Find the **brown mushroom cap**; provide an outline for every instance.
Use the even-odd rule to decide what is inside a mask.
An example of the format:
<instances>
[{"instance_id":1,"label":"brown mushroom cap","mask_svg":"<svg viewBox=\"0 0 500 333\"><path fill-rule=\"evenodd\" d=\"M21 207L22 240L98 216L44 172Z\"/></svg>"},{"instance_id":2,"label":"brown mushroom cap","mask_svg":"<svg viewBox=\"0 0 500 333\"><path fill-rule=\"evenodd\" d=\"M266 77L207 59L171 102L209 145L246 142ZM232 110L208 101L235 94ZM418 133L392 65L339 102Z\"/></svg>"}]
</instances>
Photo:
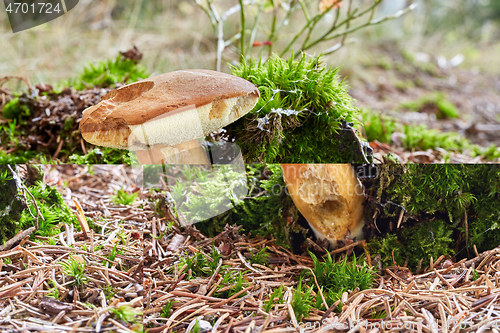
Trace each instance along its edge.
<instances>
[{"instance_id":1,"label":"brown mushroom cap","mask_svg":"<svg viewBox=\"0 0 500 333\"><path fill-rule=\"evenodd\" d=\"M103 97L100 103L85 110L78 129L86 141L99 146L136 150L158 144L174 145L204 136L233 122L251 110L258 101L259 92L256 86L241 78L227 74L208 70L183 70L156 76L115 89Z\"/></svg>"}]
</instances>

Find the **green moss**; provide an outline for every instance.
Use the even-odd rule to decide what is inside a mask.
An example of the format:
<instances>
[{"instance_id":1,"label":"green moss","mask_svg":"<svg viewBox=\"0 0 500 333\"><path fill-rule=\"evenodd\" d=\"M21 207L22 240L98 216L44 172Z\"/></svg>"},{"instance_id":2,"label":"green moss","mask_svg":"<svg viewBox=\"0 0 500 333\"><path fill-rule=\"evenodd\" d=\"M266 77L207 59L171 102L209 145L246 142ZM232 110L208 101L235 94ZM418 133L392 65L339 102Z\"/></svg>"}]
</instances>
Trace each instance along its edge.
<instances>
[{"instance_id":1,"label":"green moss","mask_svg":"<svg viewBox=\"0 0 500 333\"><path fill-rule=\"evenodd\" d=\"M440 93L436 93L431 95L423 97L416 101L405 102L401 104L401 107L412 111L419 112L430 112L435 113L438 119L454 118L458 118L460 114L458 108L446 98L444 94Z\"/></svg>"},{"instance_id":2,"label":"green moss","mask_svg":"<svg viewBox=\"0 0 500 333\"><path fill-rule=\"evenodd\" d=\"M474 145L466 138L455 132L442 132L436 129L429 129L426 125L422 124L420 125L403 125L403 132L405 136L402 140L404 147L409 150L416 148L421 150L434 149L438 147L451 151L456 151L463 152L466 150L470 150Z\"/></svg>"},{"instance_id":3,"label":"green moss","mask_svg":"<svg viewBox=\"0 0 500 333\"><path fill-rule=\"evenodd\" d=\"M409 267L415 268L419 259L424 259L424 264L428 262L431 256L435 259L441 255L453 255L455 246L458 250L457 255L463 255L464 248L476 245L478 251L490 250L500 243L500 167L496 165L397 165L393 164L380 166L380 174L372 187L383 207L377 220L379 226L398 218L401 207L406 210L401 224L402 228L395 231L396 239L393 235L370 242L371 250L381 254L385 264L392 264L391 247L396 249L395 258L397 264L402 265L404 258L409 257Z\"/></svg>"},{"instance_id":4,"label":"green moss","mask_svg":"<svg viewBox=\"0 0 500 333\"><path fill-rule=\"evenodd\" d=\"M340 299L344 292L352 291L356 289L363 290L371 288L375 280L375 274L372 267L370 267L364 262L360 265L357 261L355 254L349 264L347 258L336 263L329 252L323 261L320 261L314 254L309 252L314 264L313 272L319 286L323 288L323 293L329 305ZM313 274L308 270L304 270L303 274L313 279ZM318 303L318 308L326 310L323 305ZM318 296L317 301L322 300ZM317 287L313 288L318 292Z\"/></svg>"},{"instance_id":5,"label":"green moss","mask_svg":"<svg viewBox=\"0 0 500 333\"><path fill-rule=\"evenodd\" d=\"M363 157L356 139L345 124L356 121L359 110L353 105L353 101L347 92L347 84L337 76L338 69L327 68L322 65L320 57L314 57L308 60L304 53L296 62L293 56L287 61L275 56L265 61L244 61L237 67L232 67L232 74L243 78L255 84L259 89L261 96L254 110L236 122L227 127L242 150L247 162L263 161L268 163L341 162L363 162Z\"/></svg>"},{"instance_id":6,"label":"green moss","mask_svg":"<svg viewBox=\"0 0 500 333\"><path fill-rule=\"evenodd\" d=\"M201 182L198 180L190 185L169 185L173 197L179 197L179 193L196 192L181 203L181 210L185 216L187 221L195 220L202 221L195 225L203 234L212 237L218 233L223 231L226 224L244 226L242 231L263 237L272 237L276 239L276 243L290 248L292 237L306 231L297 225L298 213L290 197L286 193L281 168L279 164L266 165L262 164L246 165L247 177L246 181L249 191L244 200L230 202L221 200L222 194L228 191L225 180L219 177L231 178L227 175L221 175ZM166 203L159 200L156 204L156 212L166 211L162 208ZM211 217L214 211L223 211L218 216ZM207 202L211 202L210 209L207 209ZM210 218L203 219L208 212ZM184 177L190 178L185 173ZM203 185L198 187L198 183Z\"/></svg>"},{"instance_id":7,"label":"green moss","mask_svg":"<svg viewBox=\"0 0 500 333\"><path fill-rule=\"evenodd\" d=\"M36 232L36 234L47 237L53 236L60 233L63 223L72 224L78 229L80 229L80 227L76 217L72 212L70 208L65 204L61 194L55 188L48 186L43 182L37 181L35 185L27 187L28 189L34 197L39 210L44 219L40 217L38 222L39 228ZM29 202L29 212L27 209L23 211L17 225L17 230L26 229L36 224L36 207L30 199Z\"/></svg>"},{"instance_id":8,"label":"green moss","mask_svg":"<svg viewBox=\"0 0 500 333\"><path fill-rule=\"evenodd\" d=\"M69 207L65 204L61 195L55 188L47 186L39 180L43 178L42 170L36 166L31 165L27 165L27 178L23 181L25 187L33 196L36 203L36 207L30 195L26 193L26 199L24 199L20 188L18 188L12 174L6 165L0 165L0 244L14 236L17 232L27 229L36 225L37 207L41 215L38 222L39 227L35 234L50 237L60 232L61 226L65 223L72 224L79 230L79 223ZM2 176L7 175L10 179Z\"/></svg>"},{"instance_id":9,"label":"green moss","mask_svg":"<svg viewBox=\"0 0 500 333\"><path fill-rule=\"evenodd\" d=\"M362 116L363 127L366 137L368 141L372 142L376 140L383 143L389 143L393 141L391 137L394 132L396 128L396 123L392 118L385 115L375 113L372 111L366 110L362 110L361 116Z\"/></svg>"},{"instance_id":10,"label":"green moss","mask_svg":"<svg viewBox=\"0 0 500 333\"><path fill-rule=\"evenodd\" d=\"M382 238L378 238L371 240L368 244L368 248L373 257L374 254L379 254L381 257L381 262L384 267L388 266L397 265L401 266L405 263L406 252L402 243L400 243L396 234L388 234Z\"/></svg>"},{"instance_id":11,"label":"green moss","mask_svg":"<svg viewBox=\"0 0 500 333\"><path fill-rule=\"evenodd\" d=\"M146 68L139 64L135 61L119 55L114 59L95 63L90 63L84 67L83 71L76 78L66 81L61 84L59 89L61 90L65 87L70 86L77 90L82 90L94 87L113 87L117 83L132 83L150 76Z\"/></svg>"},{"instance_id":12,"label":"green moss","mask_svg":"<svg viewBox=\"0 0 500 333\"><path fill-rule=\"evenodd\" d=\"M500 150L494 145L486 148L476 145L466 138L455 132L442 132L436 129L429 129L425 124L417 125L406 125L398 123L395 118L391 117L368 110L363 110L361 113L364 131L368 141L372 142L376 140L383 143L393 144L392 136L396 131L404 134L401 140L403 147L409 150L414 149L418 149L423 150L440 148L450 151L457 151L463 153L467 153L473 156L483 156L491 161L500 158Z\"/></svg>"},{"instance_id":13,"label":"green moss","mask_svg":"<svg viewBox=\"0 0 500 333\"><path fill-rule=\"evenodd\" d=\"M91 150L85 155L74 154L69 157L69 161L74 164L131 164L130 157L128 151L119 149L109 148L103 147L101 148L95 148Z\"/></svg>"},{"instance_id":14,"label":"green moss","mask_svg":"<svg viewBox=\"0 0 500 333\"><path fill-rule=\"evenodd\" d=\"M28 106L21 102L19 97L15 97L5 104L2 111L2 114L5 118L10 119L18 119L23 116L28 116L31 114L30 110Z\"/></svg>"},{"instance_id":15,"label":"green moss","mask_svg":"<svg viewBox=\"0 0 500 333\"><path fill-rule=\"evenodd\" d=\"M12 174L7 165L0 165L0 239L0 245L15 235L15 230L17 225L16 221L20 218L21 214L25 207L22 199L18 194L18 190Z\"/></svg>"}]
</instances>

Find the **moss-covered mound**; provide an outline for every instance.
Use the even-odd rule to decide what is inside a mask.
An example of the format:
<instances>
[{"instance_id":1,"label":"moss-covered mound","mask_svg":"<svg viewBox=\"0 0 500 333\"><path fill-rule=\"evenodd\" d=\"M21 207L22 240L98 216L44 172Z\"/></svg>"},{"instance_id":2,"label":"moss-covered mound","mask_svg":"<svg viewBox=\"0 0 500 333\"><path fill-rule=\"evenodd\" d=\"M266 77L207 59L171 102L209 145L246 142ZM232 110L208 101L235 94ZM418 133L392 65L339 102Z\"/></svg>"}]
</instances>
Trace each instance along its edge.
<instances>
[{"instance_id":1,"label":"moss-covered mound","mask_svg":"<svg viewBox=\"0 0 500 333\"><path fill-rule=\"evenodd\" d=\"M243 232L263 237L269 236L275 239L278 244L290 247L294 244L294 236L299 236L303 240L300 234L304 234L308 231L298 225L298 212L286 190L281 168L279 164L254 164L246 166L248 193L242 200L226 202L228 208L223 213L195 224L196 228L206 235L212 237L224 230L226 224L243 226ZM192 214L199 211L200 199L205 202L201 203L211 212L219 210L222 203L219 199L228 188L221 188L221 178L223 174L213 178L207 182L198 177L197 181L190 182L188 186L176 182L170 179L168 184L173 198L181 196L177 192L187 194L178 209L188 213L183 216L188 223L199 220L199 214ZM156 203L156 212L166 212L165 206L169 201L161 200ZM190 178L189 169L185 169L177 178Z\"/></svg>"},{"instance_id":2,"label":"moss-covered mound","mask_svg":"<svg viewBox=\"0 0 500 333\"><path fill-rule=\"evenodd\" d=\"M387 164L379 167L377 178L364 178L366 191L364 236L368 243L372 258L380 254L383 266L406 265L414 271L420 264L424 268L428 265L431 257L436 260L443 255L459 260L464 257L474 255L474 247L480 252L494 248L500 243L500 165L411 165ZM301 252L306 247L304 236L313 236L308 231L307 223L297 210L286 190L279 164L256 164L247 166L247 178L250 191L246 198L224 213L195 224L196 228L209 237L223 231L226 224L241 225L245 233L274 238L280 244ZM183 203L189 210L198 204L196 197L210 197L221 194L221 188L215 185L202 188L195 183L178 190L171 186L171 191L181 191L191 197Z\"/></svg>"},{"instance_id":3,"label":"moss-covered mound","mask_svg":"<svg viewBox=\"0 0 500 333\"><path fill-rule=\"evenodd\" d=\"M418 266L418 261L422 259L425 266L432 256L435 261L441 255L455 256L459 258L467 256L468 250L472 254L474 245L480 253L500 245L500 167L496 165L407 165L387 164L380 166L378 178L371 184L368 216L376 216L376 220L369 223L365 236L384 235L371 243L371 252L381 253L383 262L388 265L403 265L407 257L409 267L414 268Z\"/></svg>"},{"instance_id":4,"label":"moss-covered mound","mask_svg":"<svg viewBox=\"0 0 500 333\"><path fill-rule=\"evenodd\" d=\"M337 74L338 69L324 67L319 56L308 59L304 54L295 61L293 56L287 61L275 55L265 61L245 61L237 67L233 67L232 74L243 78L255 84L259 89L261 97L254 110L235 123L227 127L230 135L241 148L247 162L288 163L366 163L363 154L368 153L350 125L356 121L359 111L353 104L353 98L347 93L348 85Z\"/></svg>"}]
</instances>

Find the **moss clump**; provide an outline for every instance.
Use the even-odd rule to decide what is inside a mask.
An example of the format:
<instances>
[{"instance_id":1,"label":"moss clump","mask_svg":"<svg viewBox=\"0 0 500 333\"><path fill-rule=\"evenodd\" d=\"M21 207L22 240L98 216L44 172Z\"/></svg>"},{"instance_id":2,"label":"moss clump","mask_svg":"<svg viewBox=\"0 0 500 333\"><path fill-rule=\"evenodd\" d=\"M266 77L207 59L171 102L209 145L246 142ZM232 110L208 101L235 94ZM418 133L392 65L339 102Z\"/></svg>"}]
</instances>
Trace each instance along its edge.
<instances>
[{"instance_id":1,"label":"moss clump","mask_svg":"<svg viewBox=\"0 0 500 333\"><path fill-rule=\"evenodd\" d=\"M150 74L144 66L138 64L135 60L126 58L119 54L115 59L94 63L90 63L84 67L83 72L73 79L67 81L62 84L62 87L70 86L77 90L82 90L94 87L101 87L105 88L112 87L117 83L132 83L150 76Z\"/></svg>"},{"instance_id":2,"label":"moss clump","mask_svg":"<svg viewBox=\"0 0 500 333\"><path fill-rule=\"evenodd\" d=\"M23 116L29 116L31 113L29 107L22 102L21 101L19 97L15 97L5 104L2 110L2 114L5 118L10 119L18 119Z\"/></svg>"},{"instance_id":3,"label":"moss clump","mask_svg":"<svg viewBox=\"0 0 500 333\"><path fill-rule=\"evenodd\" d=\"M95 148L91 150L85 155L74 154L69 157L69 161L74 164L130 164L131 162L130 157L127 151L118 149L103 147L105 148Z\"/></svg>"},{"instance_id":4,"label":"moss clump","mask_svg":"<svg viewBox=\"0 0 500 333\"><path fill-rule=\"evenodd\" d=\"M43 218L39 217L38 223L39 227L35 234L47 237L55 235L61 232L60 228L64 223L73 224L78 230L80 227L76 217L72 212L70 208L65 204L61 195L55 188L51 187L40 181L36 181L35 185L27 187L27 188L35 198L39 211ZM36 208L32 201L28 199L29 211L27 209L23 211L17 225L17 231L31 227L36 224Z\"/></svg>"},{"instance_id":5,"label":"moss clump","mask_svg":"<svg viewBox=\"0 0 500 333\"><path fill-rule=\"evenodd\" d=\"M304 53L296 62L293 56L288 60L284 60L277 56L273 56L266 61L244 61L237 67L232 67L232 74L243 78L255 84L259 89L261 96L254 110L238 121L228 126L229 134L233 136L242 150L247 162L287 163L322 162L364 162L363 153L356 138L347 124L355 121L359 111L353 104L353 100L347 92L347 84L338 78L337 69L327 68L322 65L320 56L307 60Z\"/></svg>"},{"instance_id":6,"label":"moss clump","mask_svg":"<svg viewBox=\"0 0 500 333\"><path fill-rule=\"evenodd\" d=\"M383 143L388 143L392 142L392 135L396 129L396 123L392 118L385 115L375 113L366 109L361 112L364 132L368 141L372 142L376 140Z\"/></svg>"},{"instance_id":7,"label":"moss clump","mask_svg":"<svg viewBox=\"0 0 500 333\"><path fill-rule=\"evenodd\" d=\"M397 240L392 236L386 236L384 240L371 241L372 250L381 253L386 264L392 264L391 247L396 249L395 262L401 266L403 258L409 257L409 267L415 268L418 260L423 259L427 263L431 256L435 259L441 255L464 255L463 250L474 245L481 251L492 249L500 243L500 167L496 165L393 165L381 165L379 176L370 189L376 193L380 213L377 219L378 228L395 233ZM394 228L394 220L398 218L401 209L405 210L400 229Z\"/></svg>"},{"instance_id":8,"label":"moss clump","mask_svg":"<svg viewBox=\"0 0 500 333\"><path fill-rule=\"evenodd\" d=\"M311 278L316 278L318 285L322 287L323 294L328 304L330 305L339 300L344 292L352 291L356 289L363 290L373 287L376 276L374 272L373 267L369 267L366 262L358 263L355 254L349 264L346 257L342 261L336 262L331 255L327 252L326 258L321 262L313 253L309 253L313 261L314 267L312 271L314 275L308 270L304 270L302 274ZM316 292L318 293L316 301L318 309L326 310L320 297L315 283L312 283ZM337 310L341 309L343 305L339 304Z\"/></svg>"},{"instance_id":9,"label":"moss clump","mask_svg":"<svg viewBox=\"0 0 500 333\"><path fill-rule=\"evenodd\" d=\"M455 255L454 244L452 237L453 229L444 220L435 220L427 223L423 223L410 227L404 229L396 234L389 234L382 238L369 242L369 250L371 254L381 254L381 261L384 266L390 266L394 265L403 266L408 258L408 267L415 269L421 259L423 263L429 263L431 257L435 260L442 255Z\"/></svg>"},{"instance_id":10,"label":"moss clump","mask_svg":"<svg viewBox=\"0 0 500 333\"><path fill-rule=\"evenodd\" d=\"M27 229L36 225L37 210L31 196L26 193L26 199L23 198L22 191L27 190L33 195L41 215L38 220L38 229L35 234L48 237L59 233L61 227L64 223L73 224L78 230L80 227L76 217L72 212L70 208L65 204L61 195L55 188L48 186L39 180L43 177L40 168L30 165L26 165L27 175L23 182L23 190L10 170L6 165L0 165L0 244L14 236L17 232Z\"/></svg>"},{"instance_id":11,"label":"moss clump","mask_svg":"<svg viewBox=\"0 0 500 333\"><path fill-rule=\"evenodd\" d=\"M189 186L182 184L177 185L169 181L170 193L173 198L182 196L182 193L188 193L186 200L181 202L178 211L182 211L187 221L201 221L195 225L203 234L212 237L216 234L223 231L226 224L233 225L241 225L244 231L258 236L275 238L277 243L289 247L292 243L291 239L295 235L308 232L297 224L298 213L290 197L286 192L281 169L279 164L266 165L262 164L246 165L246 179L243 179L248 187L248 194L239 200L221 200L222 194L233 189L221 184L228 181L222 178L231 178L229 174L222 174L209 180L202 180L198 175L196 182L190 182ZM156 212L166 211L162 208L167 202L161 200L156 203ZM219 211L224 212L216 216L203 219L205 214L214 212ZM149 170L144 176L151 181L151 176ZM189 179L191 176L184 171L184 177Z\"/></svg>"},{"instance_id":12,"label":"moss clump","mask_svg":"<svg viewBox=\"0 0 500 333\"><path fill-rule=\"evenodd\" d=\"M459 118L459 111L457 107L452 103L441 93L437 93L432 95L423 97L417 101L402 103L401 107L417 112L421 112L434 113L438 119L453 118Z\"/></svg>"}]
</instances>

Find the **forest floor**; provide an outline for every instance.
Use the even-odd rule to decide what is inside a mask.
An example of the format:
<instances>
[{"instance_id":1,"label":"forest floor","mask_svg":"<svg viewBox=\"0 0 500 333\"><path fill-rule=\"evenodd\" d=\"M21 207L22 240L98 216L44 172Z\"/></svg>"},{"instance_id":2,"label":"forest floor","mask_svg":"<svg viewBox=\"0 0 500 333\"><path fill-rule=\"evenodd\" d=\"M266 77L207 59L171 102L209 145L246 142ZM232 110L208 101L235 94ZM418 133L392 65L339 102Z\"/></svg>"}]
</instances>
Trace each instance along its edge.
<instances>
[{"instance_id":1,"label":"forest floor","mask_svg":"<svg viewBox=\"0 0 500 333\"><path fill-rule=\"evenodd\" d=\"M370 289L345 291L336 302L329 303L324 299L315 276L302 280L299 288L299 277L315 268L310 256L294 254L285 249L273 245L272 240L252 239L237 235L230 229L213 239L207 239L201 235L180 233L174 229L165 242L148 245L154 253L145 258L153 266L145 271L145 285L151 286L151 293L146 303L151 305L143 311L145 327L152 327L147 332L175 331L180 332L191 332L197 320L204 331L239 332L356 332L410 331L415 332L456 332L460 329L471 331L494 328L499 323L497 319L500 307L499 280L500 248L485 253L471 260L452 263L439 259L428 267L424 273L414 275L403 267L389 267L377 273L374 285ZM220 260L214 273L195 276L185 263L198 255L208 258L214 257L212 244L219 244L219 251L225 254ZM268 256L264 264L250 264L256 251L266 249ZM355 245L361 246L361 241L329 253L339 256L351 251ZM224 283L228 274L240 275L242 283Z\"/></svg>"},{"instance_id":2,"label":"forest floor","mask_svg":"<svg viewBox=\"0 0 500 333\"><path fill-rule=\"evenodd\" d=\"M494 71L490 73L476 66L468 70L459 65L461 58L459 54L455 57L447 60L431 54L406 52L397 47L374 46L371 56L358 64L343 71L341 67L341 74L347 77L350 87L349 92L357 102L358 107L375 111L391 117L404 124L422 125L445 132L456 132L474 143L484 147L492 145L500 146L500 75ZM400 147L400 133L394 133L392 145L376 143L371 144L376 153L394 152L404 160L421 163L441 161L439 150L430 150L413 154ZM443 116L437 101L448 102L455 106L458 113L456 118ZM455 153L450 162L477 162L479 160Z\"/></svg>"},{"instance_id":3,"label":"forest floor","mask_svg":"<svg viewBox=\"0 0 500 333\"><path fill-rule=\"evenodd\" d=\"M45 181L48 185L57 187L67 203L77 215L75 203L79 203L85 216L93 217L95 228L88 233L78 232L70 225L66 225L63 232L52 237L24 237L11 247L2 249L0 255L0 331L5 332L119 332L142 331L142 311L144 294L142 280L142 255L143 243L142 232L145 213L139 201L127 206L113 203L111 197L118 190L122 188L128 191L138 190L134 187L136 174L133 169L120 166L95 166L91 167L68 165L64 166L43 166L45 173Z\"/></svg>"},{"instance_id":4,"label":"forest floor","mask_svg":"<svg viewBox=\"0 0 500 333\"><path fill-rule=\"evenodd\" d=\"M193 226L181 229L178 221L156 215L154 201L165 198L165 194L152 189L142 190L140 170L125 166L89 166L65 165L61 166L44 166L44 181L51 186L56 186L74 213L78 214L75 203L80 203L84 215L92 218L96 226L88 236L69 227L59 234L49 238L36 236L32 241L26 237L0 252L3 263L0 270L0 328L6 332L34 331L49 332L140 332L143 324L147 332L274 332L293 332L301 330L317 332L353 330L379 332L390 326L401 331L408 328L421 332L457 332L459 328L471 331L498 327L500 310L500 247L484 253L471 254L471 259L454 262L442 256L422 265L420 272L411 272L405 267L380 267L380 260L370 255L363 240L329 251L335 260L341 260L353 252L363 255L356 267L372 270L374 277L372 287L364 290L354 289L342 293L336 301L324 298L314 271L314 261L306 252L295 253L275 244L272 239L250 237L235 227L226 227L225 231L212 238L205 237ZM141 194L137 199L126 205L112 202L118 190ZM81 263L85 268L80 274L80 284L76 283L78 274L69 275L63 264L72 261ZM311 239L307 239L309 249L321 257L327 253Z\"/></svg>"}]
</instances>

